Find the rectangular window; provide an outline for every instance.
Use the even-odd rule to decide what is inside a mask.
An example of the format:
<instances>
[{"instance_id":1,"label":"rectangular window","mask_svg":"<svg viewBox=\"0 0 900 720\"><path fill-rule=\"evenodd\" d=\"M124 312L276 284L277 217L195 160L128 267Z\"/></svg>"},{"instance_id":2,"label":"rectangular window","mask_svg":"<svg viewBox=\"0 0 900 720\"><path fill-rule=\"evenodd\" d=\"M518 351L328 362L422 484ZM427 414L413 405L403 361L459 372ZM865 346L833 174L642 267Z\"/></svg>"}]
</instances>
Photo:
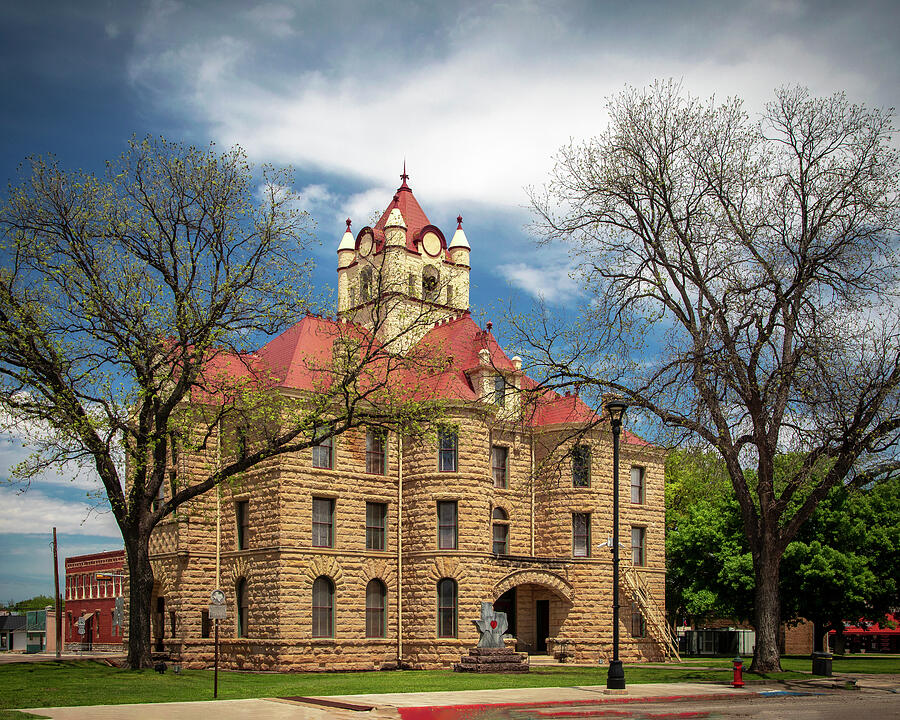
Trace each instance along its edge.
<instances>
[{"instance_id":1,"label":"rectangular window","mask_svg":"<svg viewBox=\"0 0 900 720\"><path fill-rule=\"evenodd\" d=\"M235 502L236 528L236 546L237 550L242 550L247 549L247 545L249 534L249 502L245 500Z\"/></svg>"},{"instance_id":2,"label":"rectangular window","mask_svg":"<svg viewBox=\"0 0 900 720\"><path fill-rule=\"evenodd\" d=\"M326 498L313 498L312 533L312 545L316 547L334 547L333 531L334 500Z\"/></svg>"},{"instance_id":3,"label":"rectangular window","mask_svg":"<svg viewBox=\"0 0 900 720\"><path fill-rule=\"evenodd\" d=\"M572 467L573 487L589 487L590 483L590 447L586 445L578 445L572 448Z\"/></svg>"},{"instance_id":4,"label":"rectangular window","mask_svg":"<svg viewBox=\"0 0 900 720\"><path fill-rule=\"evenodd\" d=\"M572 513L572 520L573 550L573 557L590 557L590 514L586 513Z\"/></svg>"},{"instance_id":5,"label":"rectangular window","mask_svg":"<svg viewBox=\"0 0 900 720\"><path fill-rule=\"evenodd\" d=\"M371 474L384 475L386 471L385 452L385 432L379 428L368 429L366 435L366 473Z\"/></svg>"},{"instance_id":6,"label":"rectangular window","mask_svg":"<svg viewBox=\"0 0 900 720\"><path fill-rule=\"evenodd\" d=\"M211 621L209 617L209 610L201 610L201 638L209 638L211 634Z\"/></svg>"},{"instance_id":7,"label":"rectangular window","mask_svg":"<svg viewBox=\"0 0 900 720\"><path fill-rule=\"evenodd\" d=\"M642 467L633 466L631 469L631 503L642 504L645 502L644 467Z\"/></svg>"},{"instance_id":8,"label":"rectangular window","mask_svg":"<svg viewBox=\"0 0 900 720\"><path fill-rule=\"evenodd\" d=\"M492 446L491 452L493 483L495 488L507 488L507 470L508 448L501 446Z\"/></svg>"},{"instance_id":9,"label":"rectangular window","mask_svg":"<svg viewBox=\"0 0 900 720\"><path fill-rule=\"evenodd\" d=\"M370 550L385 550L386 523L387 505L383 503L376 503L366 502L366 548Z\"/></svg>"},{"instance_id":10,"label":"rectangular window","mask_svg":"<svg viewBox=\"0 0 900 720\"><path fill-rule=\"evenodd\" d=\"M316 445L312 449L312 465L314 468L333 469L333 438L330 436L323 439ZM319 428L315 431L317 436L323 432L330 432L331 430L327 428Z\"/></svg>"},{"instance_id":11,"label":"rectangular window","mask_svg":"<svg viewBox=\"0 0 900 720\"><path fill-rule=\"evenodd\" d=\"M643 638L647 636L646 625L646 621L638 606L632 606L631 626L631 633L634 638Z\"/></svg>"},{"instance_id":12,"label":"rectangular window","mask_svg":"<svg viewBox=\"0 0 900 720\"><path fill-rule=\"evenodd\" d=\"M508 546L509 526L505 524L495 523L493 525L493 553L499 555L508 555Z\"/></svg>"},{"instance_id":13,"label":"rectangular window","mask_svg":"<svg viewBox=\"0 0 900 720\"><path fill-rule=\"evenodd\" d=\"M458 438L456 429L441 429L438 434L439 450L439 471L444 472L457 472L457 458Z\"/></svg>"},{"instance_id":14,"label":"rectangular window","mask_svg":"<svg viewBox=\"0 0 900 720\"><path fill-rule=\"evenodd\" d=\"M646 564L645 543L645 527L631 527L632 563L635 566L643 566Z\"/></svg>"},{"instance_id":15,"label":"rectangular window","mask_svg":"<svg viewBox=\"0 0 900 720\"><path fill-rule=\"evenodd\" d=\"M456 501L439 501L437 504L438 526L438 545L439 549L457 549L457 527L458 513Z\"/></svg>"},{"instance_id":16,"label":"rectangular window","mask_svg":"<svg viewBox=\"0 0 900 720\"><path fill-rule=\"evenodd\" d=\"M505 407L506 391L507 385L505 377L502 375L497 375L494 379L494 403L500 407Z\"/></svg>"}]
</instances>

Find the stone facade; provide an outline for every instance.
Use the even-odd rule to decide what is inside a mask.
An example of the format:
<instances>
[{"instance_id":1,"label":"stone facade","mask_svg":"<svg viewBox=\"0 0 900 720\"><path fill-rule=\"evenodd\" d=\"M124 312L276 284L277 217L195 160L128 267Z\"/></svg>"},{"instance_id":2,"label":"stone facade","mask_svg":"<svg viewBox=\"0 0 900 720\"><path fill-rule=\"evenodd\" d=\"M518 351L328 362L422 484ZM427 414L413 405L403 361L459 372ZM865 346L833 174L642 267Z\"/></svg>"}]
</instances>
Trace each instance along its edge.
<instances>
[{"instance_id":1,"label":"stone facade","mask_svg":"<svg viewBox=\"0 0 900 720\"><path fill-rule=\"evenodd\" d=\"M220 585L227 595L228 619L220 623L221 660L236 668L318 670L450 667L477 644L481 602L488 601L507 614L517 651L543 653L565 641L573 660L595 662L612 657L612 566L610 550L600 545L612 534L612 441L607 423L573 440L593 414L576 396L547 395L538 410L525 418L517 398L525 379L516 358L509 361L488 330L479 329L467 312L469 247L460 222L450 246L417 206L405 179L379 223L341 241L339 252L340 311L364 325L366 300L360 289L359 266L389 262L412 279L404 303L422 302L424 268L443 263L452 294L431 300L441 313L423 341L434 338L453 349L453 369L463 390L445 395L443 430L403 438L389 433L384 442L384 470L367 464L367 430L360 428L334 438L330 468L314 467L315 449L276 458L256 468L238 483L196 500L191 508L158 527L151 541L156 587L154 603L166 617L155 643L188 666L205 666L213 661L212 629L204 614L216 583L216 524L220 524ZM625 432L621 446L620 524L623 562L632 558L631 527L641 529L640 572L659 606L664 608L664 452ZM647 634L625 586L620 593L621 655L625 661L663 658L663 644ZM207 472L214 457L181 457L178 473ZM588 539L574 540L572 515L587 515ZM632 503L631 468L642 468L643 489ZM588 467L575 481L574 454ZM378 508L386 508L383 539L378 529ZM498 375L506 382L499 398L493 390ZM505 455L505 478L497 469ZM330 622L326 599L331 590Z\"/></svg>"}]
</instances>

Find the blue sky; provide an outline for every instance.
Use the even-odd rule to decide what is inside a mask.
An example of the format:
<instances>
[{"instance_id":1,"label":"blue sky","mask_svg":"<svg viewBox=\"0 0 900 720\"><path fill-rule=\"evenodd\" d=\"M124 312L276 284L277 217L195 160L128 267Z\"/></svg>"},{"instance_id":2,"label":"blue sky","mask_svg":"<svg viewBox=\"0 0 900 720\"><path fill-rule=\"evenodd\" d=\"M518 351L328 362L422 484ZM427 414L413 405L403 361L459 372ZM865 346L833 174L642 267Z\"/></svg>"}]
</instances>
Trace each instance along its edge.
<instances>
[{"instance_id":1,"label":"blue sky","mask_svg":"<svg viewBox=\"0 0 900 720\"><path fill-rule=\"evenodd\" d=\"M694 95L743 96L751 113L759 110L777 85L799 83L822 95L844 89L853 101L895 107L900 86L900 6L895 2L815 2L808 0L609 2L277 2L205 2L88 0L28 3L0 1L0 181L15 182L18 164L31 154L54 153L65 167L97 170L122 151L131 135L157 134L195 144L242 145L254 161L295 167L295 187L317 224L317 286L334 286L335 250L349 215L358 229L389 202L405 158L415 194L433 222L450 234L460 212L472 247L473 310L496 325L507 297L525 304L540 293L557 309L578 303L579 297L562 252L535 248L528 234L527 185L540 185L548 175L555 150L572 138L587 138L604 128L604 98L630 84L643 87L658 78L677 78ZM0 483L0 601L51 592L50 527L59 527L62 556L120 547L116 527L96 496L97 486L89 472L67 467L21 488ZM0 480L28 453L15 437L0 437Z\"/></svg>"}]
</instances>

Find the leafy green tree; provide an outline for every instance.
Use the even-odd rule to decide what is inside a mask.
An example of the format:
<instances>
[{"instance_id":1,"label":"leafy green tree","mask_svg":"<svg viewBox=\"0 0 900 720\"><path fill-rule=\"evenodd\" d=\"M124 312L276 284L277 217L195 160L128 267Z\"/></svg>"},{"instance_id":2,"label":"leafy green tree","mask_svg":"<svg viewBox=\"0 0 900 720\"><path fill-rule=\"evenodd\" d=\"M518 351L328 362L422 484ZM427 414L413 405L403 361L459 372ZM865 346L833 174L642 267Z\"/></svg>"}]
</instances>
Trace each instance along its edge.
<instances>
[{"instance_id":1,"label":"leafy green tree","mask_svg":"<svg viewBox=\"0 0 900 720\"><path fill-rule=\"evenodd\" d=\"M55 606L55 601L53 597L41 595L38 595L31 598L10 604L9 609L22 613L31 610L41 610L49 606Z\"/></svg>"},{"instance_id":2,"label":"leafy green tree","mask_svg":"<svg viewBox=\"0 0 900 720\"><path fill-rule=\"evenodd\" d=\"M900 535L900 478L891 476L860 490L841 485L831 490L784 553L779 589L783 621L806 619L814 623L817 649L822 649L822 639L827 629L837 630L840 651L843 621L864 617L878 617L900 605L897 588ZM667 606L672 617L730 617L741 620L751 618L754 583L752 563L740 522L740 511L719 459L713 454L678 450L670 453L666 468L666 494L675 501L667 508ZM790 454L776 458L777 484L790 474L802 458Z\"/></svg>"},{"instance_id":3,"label":"leafy green tree","mask_svg":"<svg viewBox=\"0 0 900 720\"><path fill-rule=\"evenodd\" d=\"M671 620L722 617L746 619L752 614L753 579L751 558L741 529L740 514L728 476L721 459L714 453L695 450L673 450L667 457L665 470L667 587L666 602Z\"/></svg>"},{"instance_id":4,"label":"leafy green tree","mask_svg":"<svg viewBox=\"0 0 900 720\"><path fill-rule=\"evenodd\" d=\"M833 489L801 531L797 541L791 543L786 550L782 572L783 616L788 619L806 618L814 623L816 649L822 649L823 634L830 629L837 631L836 649L842 652L844 620L854 621L862 617L877 618L900 606L897 556L900 551L900 478L891 476L869 487L853 490L844 486Z\"/></svg>"},{"instance_id":5,"label":"leafy green tree","mask_svg":"<svg viewBox=\"0 0 900 720\"><path fill-rule=\"evenodd\" d=\"M200 495L271 457L308 448L352 427L416 422L432 416L436 406L410 382L411 370L426 367L427 358L397 351L406 336L435 321L425 311L398 330L388 329L385 305L397 293L382 292L370 302L371 332L362 332L351 323L330 323L333 356L316 360L308 369L317 379L317 391L293 398L277 390L277 380L257 364L252 353L261 339L284 330L312 308L307 214L297 209L288 172L265 167L258 180L239 147L222 153L158 141L137 142L101 176L66 172L52 162L35 159L0 211L0 410L9 431L30 437L36 453L17 470L25 480L54 464L77 461L95 468L123 538L129 579L128 662L131 668L150 666L150 606L154 581L148 542L155 526ZM174 473L180 452L215 458L203 472Z\"/></svg>"},{"instance_id":6,"label":"leafy green tree","mask_svg":"<svg viewBox=\"0 0 900 720\"><path fill-rule=\"evenodd\" d=\"M580 384L583 398L616 391L664 440L700 442L720 455L734 490L754 571L753 623L758 637L752 669L778 671L779 579L782 556L820 502L834 486L851 483L860 487L900 467L894 448L900 427L900 309L894 299L900 276L897 251L900 222L900 156L894 143L894 113L852 105L843 95L815 99L805 89L780 89L758 119L752 119L737 99L704 102L684 95L676 83L659 83L647 90L629 89L610 101L608 127L596 138L562 148L547 188L532 193L537 232L546 240L568 243L588 297L582 317L554 324L546 315L533 320L512 319L520 334L519 353L547 386ZM792 451L804 457L790 475L777 479L776 457Z\"/></svg>"}]
</instances>

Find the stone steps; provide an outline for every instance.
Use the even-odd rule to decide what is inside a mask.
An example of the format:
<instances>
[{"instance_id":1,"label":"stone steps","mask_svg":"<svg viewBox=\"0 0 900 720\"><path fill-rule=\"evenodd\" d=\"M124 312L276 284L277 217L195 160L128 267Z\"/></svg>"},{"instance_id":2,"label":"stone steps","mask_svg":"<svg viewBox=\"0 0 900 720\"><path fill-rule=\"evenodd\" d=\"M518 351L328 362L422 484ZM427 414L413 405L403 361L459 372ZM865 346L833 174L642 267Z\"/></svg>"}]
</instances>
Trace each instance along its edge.
<instances>
[{"instance_id":1,"label":"stone steps","mask_svg":"<svg viewBox=\"0 0 900 720\"><path fill-rule=\"evenodd\" d=\"M511 649L505 648L476 648L470 650L468 655L461 658L460 662L453 666L456 672L494 673L522 673L530 671L527 657Z\"/></svg>"}]
</instances>

